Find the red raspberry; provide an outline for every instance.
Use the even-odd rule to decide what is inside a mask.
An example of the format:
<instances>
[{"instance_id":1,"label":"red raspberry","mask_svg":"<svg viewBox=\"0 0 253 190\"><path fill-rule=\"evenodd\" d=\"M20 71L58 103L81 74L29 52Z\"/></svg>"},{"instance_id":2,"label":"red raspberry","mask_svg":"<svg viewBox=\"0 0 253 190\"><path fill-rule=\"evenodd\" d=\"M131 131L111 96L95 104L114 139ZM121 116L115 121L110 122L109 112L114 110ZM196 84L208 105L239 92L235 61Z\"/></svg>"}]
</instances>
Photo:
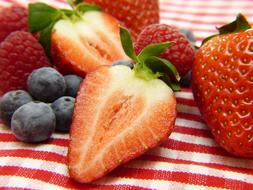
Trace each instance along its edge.
<instances>
[{"instance_id":1,"label":"red raspberry","mask_svg":"<svg viewBox=\"0 0 253 190\"><path fill-rule=\"evenodd\" d=\"M28 11L26 8L19 5L11 5L13 6L1 9L0 14L0 42L1 42L12 32L20 30L24 31L28 31Z\"/></svg>"},{"instance_id":2,"label":"red raspberry","mask_svg":"<svg viewBox=\"0 0 253 190\"><path fill-rule=\"evenodd\" d=\"M43 48L38 41L34 38L32 34L27 32L22 31L18 31L10 34L0 45L0 96L7 92L11 90L22 89L26 89L26 83L28 75L35 69L46 66L50 66L48 59L45 54Z\"/></svg>"},{"instance_id":3,"label":"red raspberry","mask_svg":"<svg viewBox=\"0 0 253 190\"><path fill-rule=\"evenodd\" d=\"M178 71L181 77L183 77L192 67L193 62L195 53L193 48L190 43L184 35L175 27L164 24L153 24L155 25L150 25L145 28L139 35L135 44L135 49L136 53L140 53L141 50L148 45L154 43L168 42L168 41L172 42L173 40L174 44L163 53L162 52L161 57L166 59L168 60L173 64L174 64Z\"/></svg>"}]
</instances>

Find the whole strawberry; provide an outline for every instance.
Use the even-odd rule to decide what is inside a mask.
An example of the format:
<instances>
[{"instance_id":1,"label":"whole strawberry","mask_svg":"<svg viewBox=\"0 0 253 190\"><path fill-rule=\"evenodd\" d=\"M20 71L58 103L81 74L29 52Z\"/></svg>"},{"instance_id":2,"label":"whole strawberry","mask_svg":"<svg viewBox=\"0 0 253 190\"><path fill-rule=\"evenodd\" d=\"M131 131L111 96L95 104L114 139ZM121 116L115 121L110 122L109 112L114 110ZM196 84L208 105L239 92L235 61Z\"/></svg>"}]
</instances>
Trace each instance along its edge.
<instances>
[{"instance_id":1,"label":"whole strawberry","mask_svg":"<svg viewBox=\"0 0 253 190\"><path fill-rule=\"evenodd\" d=\"M139 35L135 44L135 52L140 53L143 48L148 45L154 43L158 43L170 41L174 44L163 53L162 52L161 57L166 59L176 66L177 70L182 78L192 67L192 66L194 59L195 52L190 43L187 39L186 36L181 33L176 27L167 25L165 24L156 24L148 26L147 26Z\"/></svg>"},{"instance_id":2,"label":"whole strawberry","mask_svg":"<svg viewBox=\"0 0 253 190\"><path fill-rule=\"evenodd\" d=\"M2 42L11 32L18 31L28 31L28 12L26 8L19 5L13 5L10 7L4 8L0 10L0 42Z\"/></svg>"},{"instance_id":3,"label":"whole strawberry","mask_svg":"<svg viewBox=\"0 0 253 190\"><path fill-rule=\"evenodd\" d=\"M119 0L115 1L107 0L85 0L85 2L87 2L94 3L98 5L106 12L112 15L116 18L126 27L130 30L133 37L135 39L142 30L145 27L151 24L154 24L159 23L159 4L158 0Z\"/></svg>"},{"instance_id":4,"label":"whole strawberry","mask_svg":"<svg viewBox=\"0 0 253 190\"><path fill-rule=\"evenodd\" d=\"M26 89L26 83L28 75L35 69L46 66L50 65L48 60L44 52L43 47L39 43L33 36L33 35L27 32L22 31L18 31L10 34L0 45L0 82L0 96L7 92L11 90L22 89Z\"/></svg>"},{"instance_id":5,"label":"whole strawberry","mask_svg":"<svg viewBox=\"0 0 253 190\"><path fill-rule=\"evenodd\" d=\"M207 41L197 52L192 72L192 86L195 99L204 119L211 130L217 142L230 153L240 156L253 158L253 72L253 66L252 62L253 58L253 31L245 19L242 15L238 15L237 20L219 29L220 34Z\"/></svg>"}]
</instances>

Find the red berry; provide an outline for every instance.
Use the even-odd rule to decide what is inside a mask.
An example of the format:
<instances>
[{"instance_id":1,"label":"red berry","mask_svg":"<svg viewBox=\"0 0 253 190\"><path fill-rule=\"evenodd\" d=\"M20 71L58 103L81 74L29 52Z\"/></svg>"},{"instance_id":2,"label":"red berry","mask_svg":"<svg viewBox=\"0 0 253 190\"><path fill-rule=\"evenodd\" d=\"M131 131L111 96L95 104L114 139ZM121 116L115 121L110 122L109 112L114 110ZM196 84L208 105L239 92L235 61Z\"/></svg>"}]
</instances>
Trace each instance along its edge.
<instances>
[{"instance_id":1,"label":"red berry","mask_svg":"<svg viewBox=\"0 0 253 190\"><path fill-rule=\"evenodd\" d=\"M211 130L217 142L230 153L240 156L253 158L253 98L252 94L253 90L253 66L252 62L253 58L252 50L253 30L245 30L245 31L230 33L232 34L220 35L211 39L202 46L200 48L196 54L196 56L192 71L192 87L195 100L207 125Z\"/></svg>"},{"instance_id":2,"label":"red berry","mask_svg":"<svg viewBox=\"0 0 253 190\"><path fill-rule=\"evenodd\" d=\"M167 41L174 42L172 46L169 48L163 53L162 52L161 57L166 59L168 60L173 64L174 64L178 71L181 77L183 77L192 67L192 66L194 59L195 52L190 43L187 39L176 27L167 25L165 24L156 24L148 26L147 26L139 35L135 44L135 50L138 54L145 47L150 44L154 43L169 42Z\"/></svg>"},{"instance_id":3,"label":"red berry","mask_svg":"<svg viewBox=\"0 0 253 190\"><path fill-rule=\"evenodd\" d=\"M10 34L0 45L0 82L0 96L10 90L22 89L26 89L26 81L29 74L35 69L46 66L50 66L49 62L44 52L43 48L38 41L34 38L32 34L27 32L22 31L18 31Z\"/></svg>"},{"instance_id":4,"label":"red berry","mask_svg":"<svg viewBox=\"0 0 253 190\"><path fill-rule=\"evenodd\" d=\"M0 42L1 42L12 32L20 30L23 31L28 31L28 11L26 8L19 5L11 5L13 6L1 9L0 14Z\"/></svg>"},{"instance_id":5,"label":"red berry","mask_svg":"<svg viewBox=\"0 0 253 190\"><path fill-rule=\"evenodd\" d=\"M159 1L157 0L113 0L115 1L109 0L85 0L85 2L94 3L100 6L105 12L110 14L119 20L123 26L128 28L131 32L133 38L136 39L138 35L142 30L145 26L147 26L151 24L159 23Z\"/></svg>"}]
</instances>

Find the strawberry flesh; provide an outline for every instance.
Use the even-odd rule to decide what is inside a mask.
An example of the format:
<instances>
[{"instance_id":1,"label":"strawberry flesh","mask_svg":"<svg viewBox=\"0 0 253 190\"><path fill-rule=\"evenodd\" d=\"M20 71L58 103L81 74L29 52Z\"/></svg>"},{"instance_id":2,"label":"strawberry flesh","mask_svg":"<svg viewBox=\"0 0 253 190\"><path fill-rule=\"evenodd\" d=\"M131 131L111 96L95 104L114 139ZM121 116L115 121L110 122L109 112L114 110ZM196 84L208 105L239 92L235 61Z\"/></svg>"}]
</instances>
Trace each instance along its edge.
<instances>
[{"instance_id":1,"label":"strawberry flesh","mask_svg":"<svg viewBox=\"0 0 253 190\"><path fill-rule=\"evenodd\" d=\"M158 79L148 81L136 77L133 71L128 66L114 66L112 67L102 67L92 73L88 74L80 89L79 94L76 101L70 135L70 142L68 155L70 176L80 182L86 183L91 182L103 176L118 166L141 155L149 149L156 146L167 139L173 128L175 123L176 113L176 102L172 91L165 83Z\"/></svg>"},{"instance_id":2,"label":"strawberry flesh","mask_svg":"<svg viewBox=\"0 0 253 190\"><path fill-rule=\"evenodd\" d=\"M123 59L128 59L125 54L122 48L120 43L119 30L119 25L117 21L112 17L104 13L99 12L95 11L91 11L84 13L84 14L81 20L74 23L68 20L61 20L56 23L51 38L51 49L52 55L54 62L59 70L64 74L71 73L75 73L83 76L87 73L93 71L102 65L111 65L113 61Z\"/></svg>"}]
</instances>

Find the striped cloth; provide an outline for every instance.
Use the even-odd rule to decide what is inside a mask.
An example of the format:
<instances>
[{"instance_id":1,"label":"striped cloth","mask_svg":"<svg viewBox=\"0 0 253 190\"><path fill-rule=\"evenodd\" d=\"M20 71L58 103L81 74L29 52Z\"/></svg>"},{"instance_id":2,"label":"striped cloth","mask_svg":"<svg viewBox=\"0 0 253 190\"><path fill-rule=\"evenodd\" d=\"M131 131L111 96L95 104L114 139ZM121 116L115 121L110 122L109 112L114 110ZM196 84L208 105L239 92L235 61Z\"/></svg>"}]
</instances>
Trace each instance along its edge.
<instances>
[{"instance_id":1,"label":"striped cloth","mask_svg":"<svg viewBox=\"0 0 253 190\"><path fill-rule=\"evenodd\" d=\"M167 140L166 142L142 156L118 168L103 178L91 184L79 184L70 179L68 174L66 157L69 140L67 135L59 134L55 133L51 139L45 143L32 145L18 142L8 128L0 124L0 189L44 189L48 190L69 189L141 189L159 189L164 190L168 189L172 190L183 189L220 189L253 190L253 160L237 158L228 154L216 144L209 130L206 126L201 118L199 111L194 102L191 89L183 89L183 91L176 94L178 104L177 107L178 113L175 130ZM249 18L249 20L253 20L253 2L250 0L208 0L204 1L200 0L161 0L161 22L178 26L190 29L194 32L199 42L205 37L215 32L215 26L219 26L229 21L233 20L238 12L244 12ZM62 7L67 6L62 0L46 0L50 3ZM8 6L11 0L0 0L1 6ZM26 4L28 0L17 0L20 2Z\"/></svg>"}]
</instances>

